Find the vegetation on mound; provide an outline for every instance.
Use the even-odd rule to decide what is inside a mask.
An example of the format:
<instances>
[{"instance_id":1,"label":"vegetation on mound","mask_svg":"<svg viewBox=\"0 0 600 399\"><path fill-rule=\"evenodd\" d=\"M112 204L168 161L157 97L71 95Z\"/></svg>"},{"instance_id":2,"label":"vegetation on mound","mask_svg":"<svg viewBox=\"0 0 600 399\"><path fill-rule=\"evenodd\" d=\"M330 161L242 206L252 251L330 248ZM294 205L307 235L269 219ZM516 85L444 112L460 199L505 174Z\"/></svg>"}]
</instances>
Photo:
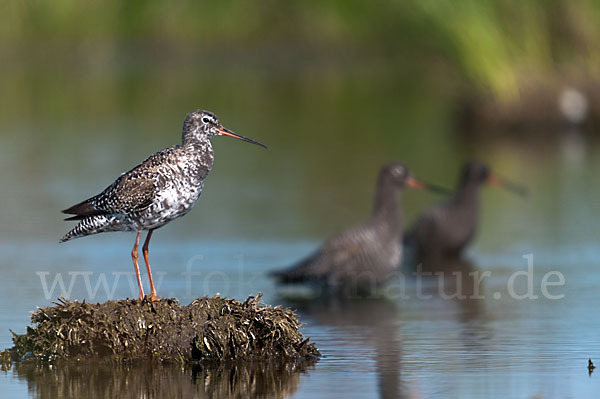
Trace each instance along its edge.
<instances>
[{"instance_id":1,"label":"vegetation on mound","mask_svg":"<svg viewBox=\"0 0 600 399\"><path fill-rule=\"evenodd\" d=\"M133 300L128 299L95 304L60 299L54 306L40 308L31 316L33 327L28 327L25 335L13 334L14 347L0 353L0 358L4 363L32 357L39 360L52 361L60 359L72 359L77 360L106 358L119 360L154 359L166 362L186 363L209 360L268 359L296 360L303 359L313 359L320 355L315 346L302 337L297 318L292 310L279 307L269 307L259 303L260 294L242 302L217 296L198 298L186 306L181 306L176 299L165 299L158 302Z\"/></svg>"}]
</instances>

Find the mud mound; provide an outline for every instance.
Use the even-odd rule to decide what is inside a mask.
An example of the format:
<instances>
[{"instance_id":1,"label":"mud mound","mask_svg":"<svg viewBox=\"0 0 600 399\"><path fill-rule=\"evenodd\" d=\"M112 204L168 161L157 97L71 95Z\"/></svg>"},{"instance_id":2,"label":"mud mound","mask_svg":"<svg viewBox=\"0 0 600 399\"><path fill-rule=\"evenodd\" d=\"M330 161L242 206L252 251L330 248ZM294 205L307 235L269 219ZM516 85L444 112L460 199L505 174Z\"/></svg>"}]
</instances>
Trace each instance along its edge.
<instances>
[{"instance_id":1,"label":"mud mound","mask_svg":"<svg viewBox=\"0 0 600 399\"><path fill-rule=\"evenodd\" d=\"M296 315L289 309L270 307L259 303L260 294L242 302L217 296L196 298L190 305L182 306L174 299L164 299L158 302L133 300L110 301L100 304L73 302L62 299L53 306L38 309L32 316L32 327L28 327L24 335L13 334L14 347L0 354L0 358L6 361L20 360L31 357L42 360L72 359L77 360L107 358L121 360L154 359L166 362L189 363L194 361L252 359L313 359L320 355L315 346L302 337Z\"/></svg>"}]
</instances>

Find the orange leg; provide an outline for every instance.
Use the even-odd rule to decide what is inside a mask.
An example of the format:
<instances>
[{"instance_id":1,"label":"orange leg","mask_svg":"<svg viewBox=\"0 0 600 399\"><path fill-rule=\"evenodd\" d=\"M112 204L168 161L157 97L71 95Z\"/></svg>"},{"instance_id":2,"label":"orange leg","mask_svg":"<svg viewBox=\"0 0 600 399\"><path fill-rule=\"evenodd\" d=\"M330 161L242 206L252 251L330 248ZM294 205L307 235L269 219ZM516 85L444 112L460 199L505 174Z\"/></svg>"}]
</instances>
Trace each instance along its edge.
<instances>
[{"instance_id":1,"label":"orange leg","mask_svg":"<svg viewBox=\"0 0 600 399\"><path fill-rule=\"evenodd\" d=\"M149 298L153 301L158 301L161 299L157 295L153 280L150 266L148 258L148 250L149 242L152 236L153 230L149 230L145 241L142 250L147 270L149 279L151 292Z\"/></svg>"},{"instance_id":2,"label":"orange leg","mask_svg":"<svg viewBox=\"0 0 600 399\"><path fill-rule=\"evenodd\" d=\"M142 231L139 231L137 234L136 240L131 254L135 269L139 290L139 299L142 300L144 299L144 295L138 263L138 247L140 240Z\"/></svg>"}]
</instances>

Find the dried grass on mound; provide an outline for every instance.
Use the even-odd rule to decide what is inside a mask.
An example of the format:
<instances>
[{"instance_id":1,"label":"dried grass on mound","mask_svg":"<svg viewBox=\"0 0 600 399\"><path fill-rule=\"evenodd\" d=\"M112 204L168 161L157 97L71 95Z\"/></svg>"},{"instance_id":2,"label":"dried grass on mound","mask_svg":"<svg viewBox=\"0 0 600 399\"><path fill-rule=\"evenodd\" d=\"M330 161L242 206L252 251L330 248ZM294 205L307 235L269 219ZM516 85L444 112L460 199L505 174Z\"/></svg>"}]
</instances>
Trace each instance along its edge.
<instances>
[{"instance_id":1,"label":"dried grass on mound","mask_svg":"<svg viewBox=\"0 0 600 399\"><path fill-rule=\"evenodd\" d=\"M219 297L200 297L187 306L181 306L176 299L164 299L155 303L146 299L142 301L128 299L95 304L62 299L53 306L40 308L31 316L33 327L28 327L26 333L21 335L13 334L14 347L0 354L4 362L19 360L30 357L41 360L73 359L77 360L106 358L119 360L156 359L164 362L189 363L197 361L247 360L267 359L296 360L314 359L320 355L315 346L302 336L297 318L293 311L279 307L270 307L259 303L260 294L255 297L250 297L243 302Z\"/></svg>"}]
</instances>

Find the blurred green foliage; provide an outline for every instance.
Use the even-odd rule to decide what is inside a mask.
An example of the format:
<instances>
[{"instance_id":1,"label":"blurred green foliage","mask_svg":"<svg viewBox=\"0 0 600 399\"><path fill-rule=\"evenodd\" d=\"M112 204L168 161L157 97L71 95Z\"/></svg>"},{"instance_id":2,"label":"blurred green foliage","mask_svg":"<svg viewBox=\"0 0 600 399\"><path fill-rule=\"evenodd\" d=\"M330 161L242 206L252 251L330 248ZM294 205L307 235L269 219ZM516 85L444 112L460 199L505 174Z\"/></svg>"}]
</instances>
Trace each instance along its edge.
<instances>
[{"instance_id":1,"label":"blurred green foliage","mask_svg":"<svg viewBox=\"0 0 600 399\"><path fill-rule=\"evenodd\" d=\"M288 93L290 81L296 82L296 90L313 92L313 87L328 87L339 102L361 82L377 91L392 87L410 95L423 90L452 99L472 92L489 91L499 98L511 98L528 79L555 79L562 76L584 76L596 79L600 73L600 2L592 0L495 1L485 0L399 0L261 1L225 0L216 2L194 1L138 0L122 1L30 0L3 2L0 6L0 86L0 114L6 118L37 112L59 115L72 109L74 104L101 112L125 108L124 112L153 98L143 88L151 84L159 87L163 96L194 97L190 82L202 87L218 81L221 89L229 87L250 93L258 93L257 87L270 86L270 90Z\"/></svg>"},{"instance_id":2,"label":"blurred green foliage","mask_svg":"<svg viewBox=\"0 0 600 399\"><path fill-rule=\"evenodd\" d=\"M574 1L551 0L547 1L492 1L486 0L442 1L427 0L414 2L428 17L432 25L442 30L442 37L448 38L452 50L447 53L464 75L477 84L489 87L499 96L514 95L524 80L541 75L569 74L575 72L597 78L600 65L598 55L600 40L599 18L600 2L592 0Z\"/></svg>"},{"instance_id":3,"label":"blurred green foliage","mask_svg":"<svg viewBox=\"0 0 600 399\"><path fill-rule=\"evenodd\" d=\"M184 114L199 107L215 111L227 127L267 144L271 150L263 154L238 143L215 139L220 177L211 180L212 189L203 195L205 218L212 217L223 232L235 231L247 213L281 221L289 231L320 225L332 232L347 226L347 219L369 208L376 174L380 164L396 158L408 164L422 177L437 182L453 182L460 162L476 155L474 144L450 134L460 100L483 93L509 100L530 82L580 78L600 81L599 1L435 0L287 0L155 1L8 0L0 3L0 151L0 168L20 174L5 173L4 187L22 187L3 191L6 209L43 209L49 227L56 223L55 211L76 198L97 193L99 182L111 183L116 175L158 149L176 144ZM510 175L518 176L520 168L511 151L495 146L494 155L488 147L476 154ZM38 229L19 222L25 212L5 213L4 226L20 225L28 232ZM430 199L413 192L406 199L408 212L422 207L413 205ZM39 185L47 185L54 202L38 195ZM304 216L298 219L286 217L291 207ZM239 208L239 197L245 198L245 207ZM278 231L265 223L264 231Z\"/></svg>"}]
</instances>

